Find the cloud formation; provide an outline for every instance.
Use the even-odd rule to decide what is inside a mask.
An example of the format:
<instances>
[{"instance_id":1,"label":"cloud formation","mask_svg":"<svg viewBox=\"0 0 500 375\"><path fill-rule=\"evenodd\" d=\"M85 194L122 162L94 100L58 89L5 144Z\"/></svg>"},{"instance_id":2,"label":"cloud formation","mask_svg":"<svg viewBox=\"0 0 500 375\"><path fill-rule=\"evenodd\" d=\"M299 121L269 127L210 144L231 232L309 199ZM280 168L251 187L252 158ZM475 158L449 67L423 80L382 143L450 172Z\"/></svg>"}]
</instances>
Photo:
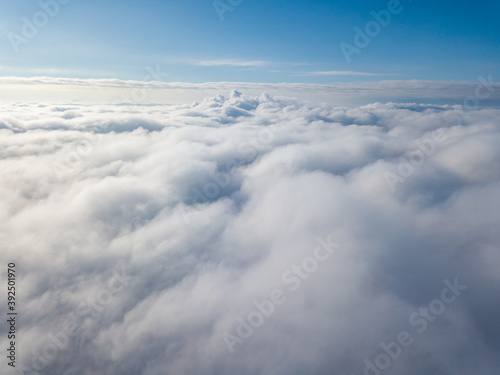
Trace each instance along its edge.
<instances>
[{"instance_id":1,"label":"cloud formation","mask_svg":"<svg viewBox=\"0 0 500 375\"><path fill-rule=\"evenodd\" d=\"M195 65L204 66L235 66L239 67L260 66L265 66L270 64L269 62L258 60L248 60L226 59L221 59L217 60L202 60L194 62Z\"/></svg>"},{"instance_id":2,"label":"cloud formation","mask_svg":"<svg viewBox=\"0 0 500 375\"><path fill-rule=\"evenodd\" d=\"M317 76L396 76L399 74L385 73L387 74L381 73L360 72L356 71L316 71L312 72L306 73L306 75Z\"/></svg>"},{"instance_id":3,"label":"cloud formation","mask_svg":"<svg viewBox=\"0 0 500 375\"><path fill-rule=\"evenodd\" d=\"M375 103L353 107L311 104L268 95L246 96L234 90L228 98L219 95L188 105L1 104L0 118L2 258L18 264L20 324L19 329L20 364L27 374L90 374L123 375L198 374L271 374L275 375L324 374L492 374L500 367L499 231L500 154L499 109L493 108L472 109L457 105ZM5 333L1 335L0 346L8 347Z\"/></svg>"},{"instance_id":4,"label":"cloud formation","mask_svg":"<svg viewBox=\"0 0 500 375\"><path fill-rule=\"evenodd\" d=\"M195 101L201 101L205 97L213 97L222 93L227 94L234 90L244 91L247 96L258 96L263 92L276 96L284 96L316 104L323 103L338 106L356 106L365 105L375 102L419 102L437 104L454 104L467 105L465 99L481 97L481 105L500 105L500 83L490 74L478 77L476 82L404 80L389 80L369 82L358 82L323 84L285 83L212 82L203 83L161 82L157 80L127 81L115 79L86 79L39 77L30 78L12 77L0 77L0 100L11 102L77 103L108 104L145 104L149 103L164 104L190 104ZM169 77L167 69L156 65L160 71L153 74L163 80Z\"/></svg>"}]
</instances>

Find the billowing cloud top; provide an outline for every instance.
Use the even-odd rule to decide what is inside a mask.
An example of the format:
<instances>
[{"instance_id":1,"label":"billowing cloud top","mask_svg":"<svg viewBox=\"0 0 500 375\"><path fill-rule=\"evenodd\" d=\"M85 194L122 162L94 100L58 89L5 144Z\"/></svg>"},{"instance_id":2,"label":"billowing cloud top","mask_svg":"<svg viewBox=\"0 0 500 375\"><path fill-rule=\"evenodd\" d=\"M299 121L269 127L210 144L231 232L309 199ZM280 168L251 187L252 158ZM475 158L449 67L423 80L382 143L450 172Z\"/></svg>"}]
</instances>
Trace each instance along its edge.
<instances>
[{"instance_id":1,"label":"billowing cloud top","mask_svg":"<svg viewBox=\"0 0 500 375\"><path fill-rule=\"evenodd\" d=\"M498 127L499 109L443 105L377 103L355 107L304 104L300 101L263 95L248 97L234 90L228 99L219 95L191 105L54 105L2 104L0 113L1 221L2 259L16 263L18 290L18 369L25 374L94 374L119 375L210 374L274 375L325 374L494 374L500 366L499 211L500 133ZM2 349L10 347L4 331L0 339Z\"/></svg>"}]
</instances>

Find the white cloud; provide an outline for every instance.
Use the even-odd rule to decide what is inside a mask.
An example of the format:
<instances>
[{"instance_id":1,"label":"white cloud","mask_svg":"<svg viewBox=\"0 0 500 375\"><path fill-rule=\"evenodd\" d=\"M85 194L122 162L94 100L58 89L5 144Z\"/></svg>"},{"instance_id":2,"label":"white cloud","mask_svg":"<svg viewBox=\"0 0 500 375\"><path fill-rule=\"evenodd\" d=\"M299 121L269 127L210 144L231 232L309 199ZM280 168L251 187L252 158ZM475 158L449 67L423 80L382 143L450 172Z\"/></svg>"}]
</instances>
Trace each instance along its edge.
<instances>
[{"instance_id":1,"label":"white cloud","mask_svg":"<svg viewBox=\"0 0 500 375\"><path fill-rule=\"evenodd\" d=\"M307 104L301 101L262 95L253 98L233 92L228 99L220 95L189 105L109 105L0 103L0 162L2 259L18 263L20 325L19 362L27 366L34 364L49 374L157 375L162 374L363 374L365 357L372 361L382 350L379 343L390 343L401 330L409 331L415 341L383 373L388 374L489 374L499 368L499 249L500 135L497 125L500 110L494 108L470 110L461 106L381 103L349 107ZM230 354L222 337L226 331L235 334L240 316L246 319L255 308L254 301L263 301L276 287L283 290L287 300ZM444 279L455 279L469 288L419 335L407 319L411 314L440 296ZM328 235L340 246L293 292L281 275L313 254L317 239ZM431 154L391 192L384 175L388 171L397 173L402 158L407 160L441 128L442 133ZM66 323L74 321L78 329L75 337L63 342ZM54 339L62 347L51 357ZM6 335L1 335L0 346L7 348Z\"/></svg>"},{"instance_id":2,"label":"white cloud","mask_svg":"<svg viewBox=\"0 0 500 375\"><path fill-rule=\"evenodd\" d=\"M9 77L0 77L0 100L8 101L62 103L94 103L107 104L112 103L135 104L155 103L162 104L190 104L194 101L199 101L208 96L214 96L220 93L228 93L235 89L242 90L248 95L257 96L265 92L271 95L290 97L315 103L352 106L369 104L377 101L438 103L463 104L466 98L475 96L475 92L482 83L479 78L479 82L426 81L410 80L412 81L390 80L374 82L359 82L328 84L211 82L203 83L124 81L116 79L81 79L38 77L31 78ZM500 103L500 83L493 81L491 76L483 79L490 91L486 91L488 95L490 103L496 104ZM485 88L481 88L481 95L485 94Z\"/></svg>"},{"instance_id":3,"label":"white cloud","mask_svg":"<svg viewBox=\"0 0 500 375\"><path fill-rule=\"evenodd\" d=\"M305 75L316 76L396 76L399 74L385 73L370 73L366 72L348 71L315 71L311 72L305 73Z\"/></svg>"},{"instance_id":4,"label":"white cloud","mask_svg":"<svg viewBox=\"0 0 500 375\"><path fill-rule=\"evenodd\" d=\"M248 67L256 67L269 65L269 62L257 60L253 60L247 61L248 60L226 59L217 59L215 60L207 60L195 61L193 65L206 66L225 66Z\"/></svg>"}]
</instances>

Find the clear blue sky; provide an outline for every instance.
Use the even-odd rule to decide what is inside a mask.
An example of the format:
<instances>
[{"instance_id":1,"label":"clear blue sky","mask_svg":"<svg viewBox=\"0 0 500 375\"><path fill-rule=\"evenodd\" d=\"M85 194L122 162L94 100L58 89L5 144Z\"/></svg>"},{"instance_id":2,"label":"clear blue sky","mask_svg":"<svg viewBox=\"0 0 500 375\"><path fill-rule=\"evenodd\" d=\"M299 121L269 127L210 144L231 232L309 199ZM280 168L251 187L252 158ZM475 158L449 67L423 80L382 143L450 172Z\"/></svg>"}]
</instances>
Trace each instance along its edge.
<instances>
[{"instance_id":1,"label":"clear blue sky","mask_svg":"<svg viewBox=\"0 0 500 375\"><path fill-rule=\"evenodd\" d=\"M216 81L277 82L300 82L323 83L365 80L402 79L456 80L476 81L479 75L494 74L500 72L500 7L498 0L469 2L459 1L401 0L402 12L393 15L389 24L363 48L347 62L339 46L343 42L354 45L354 27L364 28L373 18L370 12L387 9L388 1L320 0L244 0L231 11L226 12L222 21L214 8L213 0L73 0L66 4L43 26L43 16L39 20L38 33L19 46L16 54L9 38L13 33L23 38L23 16L32 21L34 15L42 9L38 1L0 0L0 76L41 76L87 78L110 78L143 80L148 66L160 65L162 71L168 73L167 81L201 82ZM225 4L240 0L219 0Z\"/></svg>"}]
</instances>

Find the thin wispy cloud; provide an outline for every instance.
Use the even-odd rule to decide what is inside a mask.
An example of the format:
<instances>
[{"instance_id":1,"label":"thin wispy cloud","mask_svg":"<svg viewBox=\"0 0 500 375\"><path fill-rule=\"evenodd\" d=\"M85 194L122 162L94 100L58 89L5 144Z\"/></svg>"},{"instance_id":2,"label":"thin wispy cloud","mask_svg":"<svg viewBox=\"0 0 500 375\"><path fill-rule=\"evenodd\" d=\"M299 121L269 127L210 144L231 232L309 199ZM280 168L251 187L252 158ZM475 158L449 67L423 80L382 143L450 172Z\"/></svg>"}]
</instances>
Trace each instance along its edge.
<instances>
[{"instance_id":1,"label":"thin wispy cloud","mask_svg":"<svg viewBox=\"0 0 500 375\"><path fill-rule=\"evenodd\" d=\"M114 71L110 70L92 69L72 68L50 67L36 67L14 66L0 66L0 71L5 76L1 78L17 76L36 77L44 76L48 78L58 79L55 77L84 77L88 76L99 77L108 77L113 76Z\"/></svg>"},{"instance_id":2,"label":"thin wispy cloud","mask_svg":"<svg viewBox=\"0 0 500 375\"><path fill-rule=\"evenodd\" d=\"M399 76L399 74L391 73L375 73L365 72L351 71L345 70L347 71L315 71L302 74L302 75L309 76Z\"/></svg>"},{"instance_id":3,"label":"thin wispy cloud","mask_svg":"<svg viewBox=\"0 0 500 375\"><path fill-rule=\"evenodd\" d=\"M226 59L218 59L216 60L206 60L196 61L192 62L193 65L204 66L224 66L245 67L257 67L270 65L270 63L266 61L256 60L248 60Z\"/></svg>"}]
</instances>

